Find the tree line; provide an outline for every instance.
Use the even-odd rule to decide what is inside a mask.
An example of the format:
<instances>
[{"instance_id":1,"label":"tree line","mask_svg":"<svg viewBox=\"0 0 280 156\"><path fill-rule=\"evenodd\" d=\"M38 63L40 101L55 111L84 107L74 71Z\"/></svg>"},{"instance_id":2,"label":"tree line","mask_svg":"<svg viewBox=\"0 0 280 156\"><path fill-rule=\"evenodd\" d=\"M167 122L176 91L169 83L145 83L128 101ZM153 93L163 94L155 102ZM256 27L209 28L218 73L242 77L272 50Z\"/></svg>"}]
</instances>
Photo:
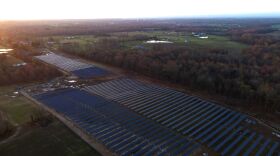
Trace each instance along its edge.
<instances>
[{"instance_id":1,"label":"tree line","mask_svg":"<svg viewBox=\"0 0 280 156\"><path fill-rule=\"evenodd\" d=\"M8 55L1 55L0 53L0 86L3 85L10 85L15 84L32 82L37 81L47 80L61 75L61 73L57 70L46 65L35 61L30 56L28 57L27 56L25 52L21 51L22 52L18 52L17 56L27 63L26 65L17 67L14 66L9 63L9 57L6 56ZM22 57L18 56L22 55ZM23 59L25 58L29 58L27 59Z\"/></svg>"},{"instance_id":2,"label":"tree line","mask_svg":"<svg viewBox=\"0 0 280 156\"><path fill-rule=\"evenodd\" d=\"M120 49L120 42L112 39L101 40L96 46L87 46L86 50L82 53L78 43L67 44L60 47L61 51L77 55L97 61L113 65L127 69L162 80L166 80L194 88L206 90L210 92L244 100L250 106L263 108L267 111L271 111L280 110L280 41L273 38L265 37L260 37L254 38L252 34L248 34L247 37L242 36L238 37L234 33L231 37L240 42L249 43L251 46L240 53L234 53L224 49L207 49L199 48L193 49L186 47L182 47L174 45L163 45L157 44L147 51L143 52L129 49Z\"/></svg>"}]
</instances>

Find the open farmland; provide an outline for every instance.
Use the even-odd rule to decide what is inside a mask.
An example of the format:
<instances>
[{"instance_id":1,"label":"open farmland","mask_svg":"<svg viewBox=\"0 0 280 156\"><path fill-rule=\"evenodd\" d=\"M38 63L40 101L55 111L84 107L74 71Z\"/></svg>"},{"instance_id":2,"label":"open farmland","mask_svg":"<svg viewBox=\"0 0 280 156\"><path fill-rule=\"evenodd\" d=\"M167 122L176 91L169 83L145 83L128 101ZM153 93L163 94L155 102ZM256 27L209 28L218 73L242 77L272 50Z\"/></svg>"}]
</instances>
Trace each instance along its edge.
<instances>
[{"instance_id":1,"label":"open farmland","mask_svg":"<svg viewBox=\"0 0 280 156\"><path fill-rule=\"evenodd\" d=\"M211 48L222 49L226 49L230 51L240 52L243 49L247 47L247 45L235 41L229 40L231 39L227 36L209 35L207 36L210 37L206 39L202 39L194 36L191 33L187 32L182 32L162 31L141 31L137 32L125 32L112 34L112 36L117 36L121 38L131 38L139 36L145 36L149 38L155 38L159 40L163 40L172 42L176 44L179 44L194 48L198 46L202 48ZM135 40L134 45L140 44L145 45L143 42ZM128 43L129 45L129 40Z\"/></svg>"},{"instance_id":2,"label":"open farmland","mask_svg":"<svg viewBox=\"0 0 280 156\"><path fill-rule=\"evenodd\" d=\"M169 41L174 44L191 48L198 48L226 49L233 52L240 52L244 49L248 47L247 45L239 42L233 41L227 36L209 35L208 34L209 38L203 39L193 36L190 32L184 32L162 31L137 31L133 32L127 32L109 33L103 36L86 35L80 36L56 36L45 38L44 39L45 42L49 41L51 43L50 46L55 49L59 49L65 45L63 44L72 44L77 46L72 48L77 49L77 53L85 53L93 47L97 46L102 45L105 40L111 40L119 42L120 46L114 48L125 50L134 49L140 46L141 47L148 49L152 48L152 45L145 42L151 39L163 40L164 41Z\"/></svg>"},{"instance_id":3,"label":"open farmland","mask_svg":"<svg viewBox=\"0 0 280 156\"><path fill-rule=\"evenodd\" d=\"M216 49L226 49L230 51L236 52L240 52L244 49L248 47L246 44L239 43L234 41L231 41L228 37L224 36L209 35L209 38L207 39L202 39L195 37L191 36L188 38L187 38L191 47L198 47L196 48L202 47L207 48L205 47Z\"/></svg>"}]
</instances>

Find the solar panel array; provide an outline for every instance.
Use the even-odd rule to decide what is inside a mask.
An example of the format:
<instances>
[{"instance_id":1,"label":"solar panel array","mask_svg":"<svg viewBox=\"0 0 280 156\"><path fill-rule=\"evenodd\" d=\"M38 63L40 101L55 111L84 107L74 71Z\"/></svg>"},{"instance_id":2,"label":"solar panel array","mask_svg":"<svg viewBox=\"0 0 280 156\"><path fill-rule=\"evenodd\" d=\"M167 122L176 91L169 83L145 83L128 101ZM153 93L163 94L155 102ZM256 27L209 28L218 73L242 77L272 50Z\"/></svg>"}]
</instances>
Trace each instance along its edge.
<instances>
[{"instance_id":1,"label":"solar panel array","mask_svg":"<svg viewBox=\"0 0 280 156\"><path fill-rule=\"evenodd\" d=\"M186 136L206 145L222 155L270 155L279 155L279 141L271 140L256 132L246 127L242 123L247 117L246 115L204 100L170 89L156 86L129 79L118 79L91 86L86 87L85 90L119 103L125 106L131 110L138 113L147 118L151 119L156 122L171 130Z\"/></svg>"},{"instance_id":2,"label":"solar panel array","mask_svg":"<svg viewBox=\"0 0 280 156\"><path fill-rule=\"evenodd\" d=\"M97 67L88 67L90 68L86 68L78 70L72 72L73 74L78 76L80 78L86 78L97 77L106 75L109 73L105 70Z\"/></svg>"},{"instance_id":3,"label":"solar panel array","mask_svg":"<svg viewBox=\"0 0 280 156\"><path fill-rule=\"evenodd\" d=\"M93 66L93 65L81 62L78 60L67 58L63 56L58 55L53 53L50 53L50 54L38 56L36 56L34 57L45 62L53 65L65 71L70 72L81 78L89 78L93 77L102 76L106 75L108 72L100 68Z\"/></svg>"},{"instance_id":4,"label":"solar panel array","mask_svg":"<svg viewBox=\"0 0 280 156\"><path fill-rule=\"evenodd\" d=\"M87 133L91 135L98 140L113 152L119 155L190 155L195 150L199 148L200 146L186 137L171 131L163 127L151 120L145 118L114 102L108 101L101 97L95 96L85 91L74 89L64 89L33 96L35 98L52 109L64 115Z\"/></svg>"},{"instance_id":5,"label":"solar panel array","mask_svg":"<svg viewBox=\"0 0 280 156\"><path fill-rule=\"evenodd\" d=\"M80 62L80 61L68 58L52 53L50 53L50 54L38 56L34 56L37 58L43 61L56 66L59 68L63 69L63 70L71 72L72 71L88 68L93 66L91 65L86 63Z\"/></svg>"}]
</instances>

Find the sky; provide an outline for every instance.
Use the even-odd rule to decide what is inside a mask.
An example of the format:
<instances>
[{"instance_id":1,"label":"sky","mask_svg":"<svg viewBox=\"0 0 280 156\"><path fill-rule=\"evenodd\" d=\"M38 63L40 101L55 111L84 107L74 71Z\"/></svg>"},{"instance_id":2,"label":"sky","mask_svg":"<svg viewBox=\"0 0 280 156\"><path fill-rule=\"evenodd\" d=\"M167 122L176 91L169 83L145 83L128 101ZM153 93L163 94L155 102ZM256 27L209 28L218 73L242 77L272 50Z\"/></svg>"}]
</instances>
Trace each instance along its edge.
<instances>
[{"instance_id":1,"label":"sky","mask_svg":"<svg viewBox=\"0 0 280 156\"><path fill-rule=\"evenodd\" d=\"M280 0L0 0L0 20L22 20L45 19L90 19L113 18L147 18L192 17L239 17L252 16L256 17L267 16L273 16L280 17Z\"/></svg>"}]
</instances>

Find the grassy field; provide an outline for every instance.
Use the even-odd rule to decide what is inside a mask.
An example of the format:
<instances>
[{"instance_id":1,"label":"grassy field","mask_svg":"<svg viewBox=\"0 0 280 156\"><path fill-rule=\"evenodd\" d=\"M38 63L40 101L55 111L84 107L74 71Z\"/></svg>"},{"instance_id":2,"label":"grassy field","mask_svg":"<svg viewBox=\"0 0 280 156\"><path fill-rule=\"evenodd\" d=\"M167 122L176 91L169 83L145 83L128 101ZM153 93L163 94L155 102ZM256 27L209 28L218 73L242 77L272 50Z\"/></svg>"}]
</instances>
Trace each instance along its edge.
<instances>
[{"instance_id":1,"label":"grassy field","mask_svg":"<svg viewBox=\"0 0 280 156\"><path fill-rule=\"evenodd\" d=\"M19 136L17 138L10 142L0 145L0 155L3 156L20 156L18 155L25 156L63 156L96 156L101 155L95 151L80 139L68 129L61 123L56 120L46 127L35 127L27 129Z\"/></svg>"},{"instance_id":2,"label":"grassy field","mask_svg":"<svg viewBox=\"0 0 280 156\"><path fill-rule=\"evenodd\" d=\"M58 36L46 37L43 39L51 41L52 39L55 42L63 43L72 42L76 42L82 44L93 43L98 41L98 38L92 35L87 35L83 36Z\"/></svg>"},{"instance_id":3,"label":"grassy field","mask_svg":"<svg viewBox=\"0 0 280 156\"><path fill-rule=\"evenodd\" d=\"M272 25L272 29L273 28L280 30L280 24L275 24L277 25Z\"/></svg>"},{"instance_id":4,"label":"grassy field","mask_svg":"<svg viewBox=\"0 0 280 156\"><path fill-rule=\"evenodd\" d=\"M143 41L137 40L133 40L135 36L139 36L140 35L152 38L153 37L157 38L160 40L165 40L170 41L176 44L197 48L197 47L204 48L208 48L223 49L231 51L236 51L240 52L243 49L247 47L247 45L233 41L229 37L223 36L209 35L209 39L202 39L192 36L191 33L185 32L180 32L160 31L137 31L133 32L125 32L111 33L109 37L104 37L89 35L69 37L65 36L53 36L52 38L55 43L52 47L57 48L60 44L69 42L74 43L72 42L80 44L81 51L85 51L85 47L88 45L95 45L100 40L106 38L114 39L119 39L123 48L133 48L140 45L149 49L151 46L151 44L147 44ZM45 39L49 41L50 37L47 37Z\"/></svg>"},{"instance_id":5,"label":"grassy field","mask_svg":"<svg viewBox=\"0 0 280 156\"><path fill-rule=\"evenodd\" d=\"M191 36L188 38L188 42L190 45L191 46L197 46L210 48L219 49L223 49L236 51L240 51L245 48L247 47L247 45L233 41L231 41L228 37L212 35L211 36L210 34L208 39L202 39L195 37Z\"/></svg>"},{"instance_id":6,"label":"grassy field","mask_svg":"<svg viewBox=\"0 0 280 156\"><path fill-rule=\"evenodd\" d=\"M25 97L19 96L14 94L16 86L12 86L14 87L1 87L0 90L0 108L8 117L11 122L18 124L23 124L30 121L30 116L35 114L38 109L39 108L34 106L36 105L31 104Z\"/></svg>"},{"instance_id":7,"label":"grassy field","mask_svg":"<svg viewBox=\"0 0 280 156\"><path fill-rule=\"evenodd\" d=\"M9 121L13 124L21 128L19 134L14 138L5 143L0 143L0 155L3 156L38 156L36 155L45 156L59 156L63 155L70 156L78 156L101 155L84 142L70 130L66 127L60 122L58 120L54 119L51 123L44 127L40 126L30 126L31 116L35 116L39 113L47 113L31 102L24 97L19 95L14 94L16 86L10 86L8 87L0 87L0 110L7 116Z\"/></svg>"}]
</instances>

